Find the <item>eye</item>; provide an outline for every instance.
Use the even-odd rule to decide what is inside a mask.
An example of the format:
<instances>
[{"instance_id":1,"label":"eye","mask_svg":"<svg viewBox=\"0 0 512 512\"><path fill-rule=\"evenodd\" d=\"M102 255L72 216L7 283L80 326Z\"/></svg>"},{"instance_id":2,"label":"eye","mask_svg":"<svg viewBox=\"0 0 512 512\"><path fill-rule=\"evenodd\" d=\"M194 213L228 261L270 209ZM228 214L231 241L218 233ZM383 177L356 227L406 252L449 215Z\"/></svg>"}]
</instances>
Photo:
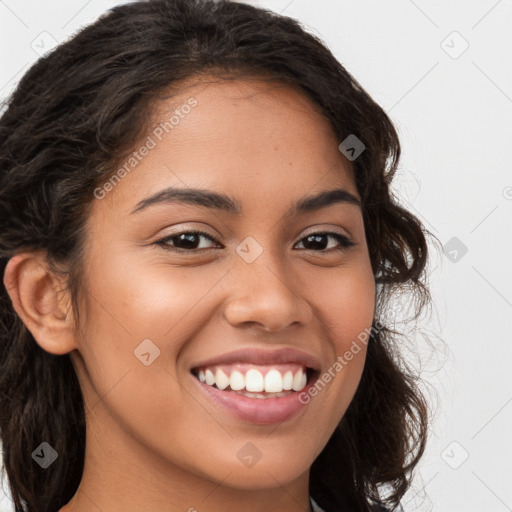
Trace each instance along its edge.
<instances>
[{"instance_id":1,"label":"eye","mask_svg":"<svg viewBox=\"0 0 512 512\"><path fill-rule=\"evenodd\" d=\"M200 241L202 238L214 243L217 241L207 233L202 231L187 231L180 233L174 234L157 241L155 245L160 246L167 250L178 252L187 252L192 253L201 250L215 248L202 245ZM357 244L346 236L336 232L316 232L308 235L298 242L304 245L305 250L312 250L316 252L320 252L343 251ZM338 242L338 246L330 247L327 241L330 237Z\"/></svg>"},{"instance_id":2,"label":"eye","mask_svg":"<svg viewBox=\"0 0 512 512\"><path fill-rule=\"evenodd\" d=\"M202 249L209 249L210 247L201 246L200 242L198 247L198 241L202 238L208 239L209 241L214 242L216 241L207 233L202 231L188 231L168 236L154 243L156 245L161 246L167 250L173 250L177 252L193 252ZM167 242L173 241L172 245Z\"/></svg>"},{"instance_id":3,"label":"eye","mask_svg":"<svg viewBox=\"0 0 512 512\"><path fill-rule=\"evenodd\" d=\"M319 248L321 252L344 251L357 244L346 236L336 232L316 232L308 235L298 242L306 245L305 250L313 250L317 253ZM328 238L333 238L339 242L338 246L326 248L325 242ZM328 242L327 246L329 246Z\"/></svg>"}]
</instances>

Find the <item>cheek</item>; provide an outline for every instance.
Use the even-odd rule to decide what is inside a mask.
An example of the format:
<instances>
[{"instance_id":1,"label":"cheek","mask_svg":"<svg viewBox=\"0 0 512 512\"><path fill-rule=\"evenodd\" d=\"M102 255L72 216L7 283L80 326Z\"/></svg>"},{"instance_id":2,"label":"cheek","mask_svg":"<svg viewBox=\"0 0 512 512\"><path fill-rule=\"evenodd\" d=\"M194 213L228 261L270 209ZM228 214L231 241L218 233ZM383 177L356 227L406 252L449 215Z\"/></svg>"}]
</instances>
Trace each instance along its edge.
<instances>
[{"instance_id":1,"label":"cheek","mask_svg":"<svg viewBox=\"0 0 512 512\"><path fill-rule=\"evenodd\" d=\"M350 347L351 343L370 328L374 319L375 307L375 296L373 282L366 283L362 280L358 280L355 276L343 283L339 290L333 291L325 297L325 306L323 310L323 318L331 330L334 347L337 355L341 355Z\"/></svg>"},{"instance_id":2,"label":"cheek","mask_svg":"<svg viewBox=\"0 0 512 512\"><path fill-rule=\"evenodd\" d=\"M118 394L125 388L131 390L125 401L117 402L128 404L139 399L150 407L159 399L170 405L182 395L182 376L177 369L181 352L186 343L211 316L211 309L208 305L208 294L228 271L220 266L206 270L206 267L180 268L165 265L158 261L138 264L119 253L99 261L92 261L88 275L92 276L87 283L87 319L83 338L80 347L93 393L102 396L115 387ZM155 405L155 412L160 409Z\"/></svg>"},{"instance_id":3,"label":"cheek","mask_svg":"<svg viewBox=\"0 0 512 512\"><path fill-rule=\"evenodd\" d=\"M177 332L183 332L198 325L198 316L203 308L203 302L208 294L229 270L225 265L207 266L172 266L161 257L147 257L135 258L128 255L116 254L90 272L95 278L89 287L103 310L98 312L103 329L124 332L124 336L129 335L133 342L149 338L158 344L177 338Z\"/></svg>"},{"instance_id":4,"label":"cheek","mask_svg":"<svg viewBox=\"0 0 512 512\"><path fill-rule=\"evenodd\" d=\"M334 430L348 407L358 387L364 366L368 340L375 314L375 282L369 266L356 264L338 269L328 277L326 273L313 276L304 283L311 290L310 297L314 297L316 313L323 340L330 340L329 350L325 349L328 356L325 367L310 395L303 398L308 402L320 424L329 425L328 432Z\"/></svg>"},{"instance_id":5,"label":"cheek","mask_svg":"<svg viewBox=\"0 0 512 512\"><path fill-rule=\"evenodd\" d=\"M375 314L375 281L370 267L362 262L357 261L353 264L342 267L331 273L319 272L308 279L308 285L319 315L320 327L326 330L325 337L330 340L337 355L343 354L350 346L352 341L371 327Z\"/></svg>"},{"instance_id":6,"label":"cheek","mask_svg":"<svg viewBox=\"0 0 512 512\"><path fill-rule=\"evenodd\" d=\"M177 372L180 354L188 339L208 320L206 294L224 275L225 271L215 270L208 272L194 271L194 279L190 279L191 269L187 271L158 265L134 266L130 272L123 271L122 265L111 266L106 263L91 270L87 298L88 317L80 351L84 361L81 370L80 380L83 384L87 410L93 409L98 422L108 426L113 420L135 438L170 457L180 457L186 460L193 452L209 448L206 441L197 443L197 426L211 424L211 419L186 390L191 384L183 381L189 375Z\"/></svg>"}]
</instances>

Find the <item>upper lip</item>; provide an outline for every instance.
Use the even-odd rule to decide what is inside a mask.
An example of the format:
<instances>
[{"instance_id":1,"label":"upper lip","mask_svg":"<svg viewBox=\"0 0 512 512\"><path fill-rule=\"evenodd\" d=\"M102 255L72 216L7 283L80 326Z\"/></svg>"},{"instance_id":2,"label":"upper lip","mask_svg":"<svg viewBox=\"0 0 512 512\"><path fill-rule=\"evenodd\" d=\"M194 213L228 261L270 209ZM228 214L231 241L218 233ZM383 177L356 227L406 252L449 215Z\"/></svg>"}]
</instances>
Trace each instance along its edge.
<instances>
[{"instance_id":1,"label":"upper lip","mask_svg":"<svg viewBox=\"0 0 512 512\"><path fill-rule=\"evenodd\" d=\"M203 367L240 362L258 365L293 363L300 364L318 371L320 368L320 364L317 358L312 355L293 348L270 349L244 348L220 355L194 364L193 368Z\"/></svg>"}]
</instances>

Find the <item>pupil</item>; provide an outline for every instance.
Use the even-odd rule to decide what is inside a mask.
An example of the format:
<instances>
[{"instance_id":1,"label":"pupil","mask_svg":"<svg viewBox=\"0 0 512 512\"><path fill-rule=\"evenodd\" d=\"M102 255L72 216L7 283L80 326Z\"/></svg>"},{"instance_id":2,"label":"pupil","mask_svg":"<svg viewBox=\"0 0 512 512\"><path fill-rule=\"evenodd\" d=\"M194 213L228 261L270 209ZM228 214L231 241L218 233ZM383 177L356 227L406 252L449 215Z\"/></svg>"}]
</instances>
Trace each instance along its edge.
<instances>
[{"instance_id":1,"label":"pupil","mask_svg":"<svg viewBox=\"0 0 512 512\"><path fill-rule=\"evenodd\" d=\"M178 237L181 242L186 242L183 244L185 248L196 248L197 244L197 239L194 244L194 241L190 242L190 239L198 238L197 235L193 234L182 234Z\"/></svg>"},{"instance_id":2,"label":"pupil","mask_svg":"<svg viewBox=\"0 0 512 512\"><path fill-rule=\"evenodd\" d=\"M313 245L313 247L315 243L321 243L319 244L323 247L319 247L323 249L325 248L325 244L324 242L323 245L320 241L323 239L325 243L325 240L325 236L323 235L308 235L310 236L306 237L306 241L313 240L314 240Z\"/></svg>"}]
</instances>

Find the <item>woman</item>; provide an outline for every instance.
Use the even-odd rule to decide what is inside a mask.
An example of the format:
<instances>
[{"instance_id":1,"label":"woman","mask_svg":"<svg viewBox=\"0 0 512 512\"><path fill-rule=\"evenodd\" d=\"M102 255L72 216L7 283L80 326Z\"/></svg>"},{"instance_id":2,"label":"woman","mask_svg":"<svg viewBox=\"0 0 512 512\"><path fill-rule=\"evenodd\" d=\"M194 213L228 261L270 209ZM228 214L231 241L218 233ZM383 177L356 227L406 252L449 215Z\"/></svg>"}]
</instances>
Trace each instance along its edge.
<instances>
[{"instance_id":1,"label":"woman","mask_svg":"<svg viewBox=\"0 0 512 512\"><path fill-rule=\"evenodd\" d=\"M4 278L0 301L1 334L0 421L5 466L16 511L105 511L384 511L398 507L427 443L428 404L392 344L394 335L383 314L390 288L405 285L424 303L430 298L422 280L427 259L426 231L418 219L395 203L388 188L401 155L398 137L388 117L323 45L291 19L243 4L206 0L154 0L118 6L39 61L23 76L0 121L0 265Z\"/></svg>"}]
</instances>

